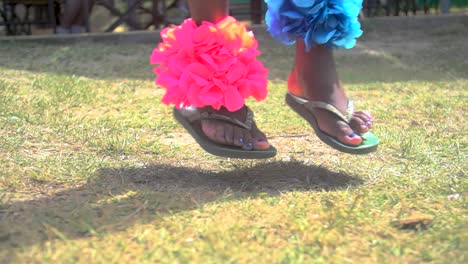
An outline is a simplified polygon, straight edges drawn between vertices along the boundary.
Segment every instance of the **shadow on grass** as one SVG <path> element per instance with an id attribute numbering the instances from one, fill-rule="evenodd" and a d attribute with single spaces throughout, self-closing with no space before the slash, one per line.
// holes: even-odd
<path id="1" fill-rule="evenodd" d="M 24 248 L 31 245 L 40 244 L 57 239 L 73 239 L 125 229 L 135 224 L 161 220 L 167 215 L 198 208 L 208 203 L 239 200 L 251 197 L 269 197 L 292 191 L 305 191 L 338 190 L 362 184 L 362 180 L 354 176 L 330 171 L 324 168 L 293 161 L 294 162 L 278 162 L 262 163 L 247 167 L 218 172 L 206 171 L 195 168 L 179 167 L 162 164 L 158 164 L 140 168 L 102 169 L 93 180 L 80 187 L 60 191 L 46 197 L 27 201 L 12 202 L 0 211 L 0 246 L 6 251 L 19 247 Z"/>

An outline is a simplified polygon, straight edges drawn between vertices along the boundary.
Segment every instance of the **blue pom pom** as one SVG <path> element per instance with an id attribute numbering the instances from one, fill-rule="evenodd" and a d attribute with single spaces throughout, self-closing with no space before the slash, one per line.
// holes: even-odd
<path id="1" fill-rule="evenodd" d="M 351 48 L 355 46 L 357 38 L 361 36 L 362 32 L 358 18 L 359 13 L 362 6 L 362 0 L 264 0 L 268 5 L 268 9 L 266 15 L 266 22 L 269 32 L 274 38 L 283 43 L 289 45 L 294 44 L 297 38 L 302 38 L 305 42 L 307 51 L 317 45 L 324 45 L 330 48 L 336 47 Z"/>

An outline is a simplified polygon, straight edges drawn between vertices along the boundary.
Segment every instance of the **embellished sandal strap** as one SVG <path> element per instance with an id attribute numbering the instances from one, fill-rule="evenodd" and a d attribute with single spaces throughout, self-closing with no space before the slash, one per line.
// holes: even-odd
<path id="1" fill-rule="evenodd" d="M 339 118 L 344 121 L 344 122 L 349 123 L 353 115 L 354 111 L 354 104 L 352 100 L 348 99 L 347 107 L 346 109 L 346 113 L 343 113 L 336 108 L 336 107 L 330 104 L 324 102 L 318 101 L 309 101 L 291 94 L 288 94 L 299 103 L 304 105 L 308 110 L 312 111 L 317 108 L 326 110 L 334 114 Z"/>
<path id="2" fill-rule="evenodd" d="M 184 113 L 190 122 L 193 122 L 203 120 L 218 120 L 227 122 L 240 127 L 244 128 L 248 130 L 252 130 L 253 124 L 253 113 L 248 107 L 247 109 L 247 113 L 245 121 L 241 121 L 235 118 L 215 113 L 204 112 L 200 112 L 197 110 L 187 110 L 191 112 L 189 113 L 191 114 L 186 114 Z"/>

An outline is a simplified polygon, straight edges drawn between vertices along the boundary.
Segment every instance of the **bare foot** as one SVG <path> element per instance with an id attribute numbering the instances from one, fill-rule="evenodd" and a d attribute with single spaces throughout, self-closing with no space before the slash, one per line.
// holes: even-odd
<path id="1" fill-rule="evenodd" d="M 231 146 L 236 146 L 246 150 L 266 150 L 270 148 L 270 144 L 268 142 L 264 133 L 260 131 L 254 121 L 250 131 L 246 129 L 224 121 L 218 120 L 201 120 L 201 127 L 204 134 L 210 139 L 216 143 Z M 219 110 L 215 110 L 209 107 L 198 109 L 201 112 L 209 112 L 231 117 L 243 122 L 246 118 L 247 114 L 247 107 L 246 106 L 235 112 L 230 112 L 223 107 Z"/>
<path id="2" fill-rule="evenodd" d="M 294 67 L 288 79 L 288 89 L 290 93 L 299 97 L 312 101 L 321 101 L 333 105 L 342 113 L 346 113 L 348 99 L 343 90 L 340 82 L 338 78 L 332 52 L 324 46 L 315 46 L 310 52 L 306 52 L 303 41 L 298 40 L 296 47 L 296 59 Z M 373 118 L 371 114 L 365 111 L 355 111 L 348 125 L 335 115 L 325 110 L 320 109 L 316 109 L 313 114 L 316 117 L 320 130 L 334 137 L 343 143 L 354 146 L 360 145 L 363 140 L 359 134 L 369 131 L 373 124 Z"/>

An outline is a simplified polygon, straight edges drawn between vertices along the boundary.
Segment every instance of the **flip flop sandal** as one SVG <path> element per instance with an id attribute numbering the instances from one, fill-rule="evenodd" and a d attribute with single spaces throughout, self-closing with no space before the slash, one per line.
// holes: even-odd
<path id="1" fill-rule="evenodd" d="M 271 145 L 269 149 L 263 150 L 245 150 L 240 147 L 234 146 L 229 146 L 216 143 L 209 139 L 202 131 L 200 123 L 201 120 L 218 120 L 227 122 L 246 129 L 250 131 L 252 130 L 253 120 L 253 113 L 249 108 L 246 119 L 244 122 L 237 119 L 214 113 L 200 112 L 195 108 L 183 108 L 179 109 L 173 108 L 173 114 L 176 119 L 191 135 L 204 150 L 209 153 L 218 156 L 231 158 L 250 159 L 264 159 L 274 157 L 276 154 L 276 149 Z"/>
<path id="2" fill-rule="evenodd" d="M 353 104 L 351 100 L 348 100 L 348 106 L 345 114 L 343 114 L 334 106 L 323 102 L 311 101 L 298 97 L 287 92 L 286 99 L 286 103 L 296 112 L 310 123 L 319 139 L 333 148 L 346 153 L 355 154 L 366 154 L 374 151 L 377 149 L 379 142 L 379 138 L 370 132 L 367 132 L 359 135 L 364 139 L 360 146 L 356 146 L 348 145 L 339 141 L 334 137 L 320 130 L 319 126 L 314 113 L 313 109 L 323 109 L 332 113 L 344 122 L 348 124 L 353 114 L 354 110 Z"/>

